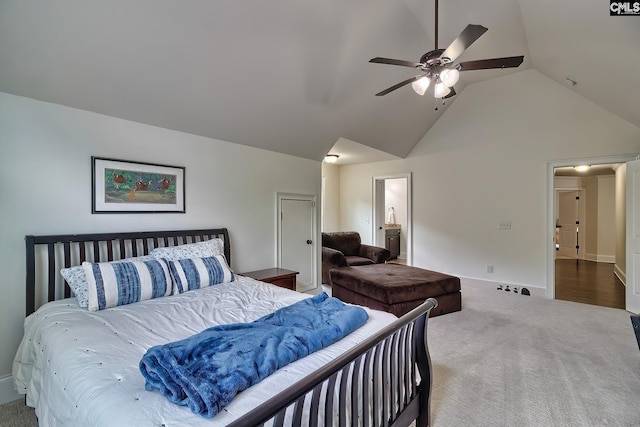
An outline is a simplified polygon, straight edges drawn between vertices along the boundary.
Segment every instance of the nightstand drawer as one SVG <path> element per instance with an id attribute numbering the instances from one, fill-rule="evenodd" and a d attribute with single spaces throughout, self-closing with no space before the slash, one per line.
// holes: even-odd
<path id="1" fill-rule="evenodd" d="M 293 290 L 296 290 L 296 277 L 299 272 L 278 268 L 271 268 L 267 269 L 238 274 L 265 282 L 273 284 L 277 286 Z"/>
<path id="2" fill-rule="evenodd" d="M 290 277 L 274 279 L 269 281 L 268 282 L 277 286 L 293 290 L 296 290 L 296 279 L 295 275 L 290 276 Z"/>

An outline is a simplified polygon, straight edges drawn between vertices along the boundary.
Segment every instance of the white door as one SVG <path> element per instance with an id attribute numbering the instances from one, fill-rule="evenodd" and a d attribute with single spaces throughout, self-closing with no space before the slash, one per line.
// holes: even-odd
<path id="1" fill-rule="evenodd" d="M 640 313 L 640 160 L 635 160 L 630 162 L 626 163 L 626 265 L 626 310 L 633 313 Z"/>
<path id="2" fill-rule="evenodd" d="M 579 195 L 578 191 L 558 191 L 558 224 L 559 228 L 557 237 L 559 246 L 557 253 L 558 257 L 567 258 L 577 258 L 578 254 L 578 238 L 579 226 L 578 222 L 579 214 Z"/>
<path id="3" fill-rule="evenodd" d="M 297 290 L 304 291 L 315 288 L 315 240 L 315 203 L 312 199 L 292 198 L 280 198 L 280 258 L 278 264 L 281 268 L 298 271 L 297 282 Z"/>

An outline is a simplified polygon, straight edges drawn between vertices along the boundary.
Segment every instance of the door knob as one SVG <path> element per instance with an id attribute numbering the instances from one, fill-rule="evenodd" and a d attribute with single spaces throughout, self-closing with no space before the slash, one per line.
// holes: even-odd
<path id="1" fill-rule="evenodd" d="M 306 243 L 310 245 L 311 243 L 312 245 L 312 240 L 307 240 Z"/>

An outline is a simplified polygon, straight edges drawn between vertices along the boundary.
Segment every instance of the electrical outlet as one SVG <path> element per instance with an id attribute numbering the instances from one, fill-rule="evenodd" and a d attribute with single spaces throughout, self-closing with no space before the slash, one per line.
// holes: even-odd
<path id="1" fill-rule="evenodd" d="M 487 273 L 493 273 L 494 271 L 494 266 L 492 265 L 487 265 L 486 270 L 487 268 Z"/>
<path id="2" fill-rule="evenodd" d="M 498 223 L 498 229 L 501 230 L 510 230 L 511 228 L 511 221 L 507 220 L 500 220 Z"/>

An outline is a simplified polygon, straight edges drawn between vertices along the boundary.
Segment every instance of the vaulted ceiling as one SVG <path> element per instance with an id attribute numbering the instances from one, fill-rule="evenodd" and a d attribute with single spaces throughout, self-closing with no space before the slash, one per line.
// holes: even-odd
<path id="1" fill-rule="evenodd" d="M 379 56 L 417 61 L 422 54 L 434 48 L 434 0 L 327 0 L 312 2 L 304 0 L 120 0 L 98 1 L 74 0 L 0 0 L 0 91 L 144 123 L 312 159 L 321 160 L 336 142 L 359 143 L 392 156 L 405 157 L 456 98 L 449 99 L 444 107 L 428 94 L 421 98 L 407 86 L 380 98 L 373 94 L 418 73 L 409 68 L 367 63 L 371 58 Z M 640 16 L 610 17 L 608 3 L 594 0 L 441 0 L 439 6 L 439 47 L 444 48 L 469 24 L 480 24 L 490 29 L 458 58 L 463 61 L 519 55 L 526 57 L 519 69 L 464 71 L 455 89 L 460 94 L 468 84 L 531 68 L 564 85 L 573 80 L 572 90 L 640 128 Z"/>

